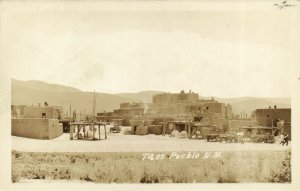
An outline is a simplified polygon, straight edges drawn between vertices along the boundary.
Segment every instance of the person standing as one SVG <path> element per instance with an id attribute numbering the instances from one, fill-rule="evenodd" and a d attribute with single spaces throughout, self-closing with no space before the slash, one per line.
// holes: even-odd
<path id="1" fill-rule="evenodd" d="M 285 143 L 287 147 L 288 145 L 288 134 L 286 133 L 284 137 L 284 141 L 283 145 L 285 145 Z"/>
<path id="2" fill-rule="evenodd" d="M 285 143 L 284 136 L 282 133 L 280 136 L 280 143 L 278 143 L 283 145 Z"/>

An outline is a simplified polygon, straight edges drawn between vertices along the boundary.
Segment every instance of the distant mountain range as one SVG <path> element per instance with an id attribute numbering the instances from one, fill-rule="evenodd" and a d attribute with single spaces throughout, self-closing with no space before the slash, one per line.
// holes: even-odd
<path id="1" fill-rule="evenodd" d="M 72 109 L 79 112 L 92 113 L 93 102 L 94 92 L 84 92 L 74 88 L 61 85 L 53 84 L 49 84 L 44 82 L 38 81 L 21 81 L 12 79 L 11 86 L 12 104 L 21 105 L 21 104 L 28 105 L 38 105 L 38 103 L 43 104 L 46 100 L 49 105 L 63 106 L 65 111 L 69 111 L 70 104 Z M 119 104 L 123 102 L 131 102 L 138 101 L 130 98 L 126 98 L 111 94 L 101 93 L 96 93 L 96 112 L 110 111 L 119 108 Z"/>
<path id="2" fill-rule="evenodd" d="M 153 95 L 158 94 L 164 93 L 166 92 L 158 91 L 141 91 L 143 92 L 133 93 L 126 93 L 114 94 L 120 96 L 120 97 L 127 98 L 131 99 L 138 100 L 145 103 L 152 103 L 152 99 Z"/>
<path id="3" fill-rule="evenodd" d="M 278 98 L 260 97 L 238 97 L 236 98 L 215 98 L 216 100 L 220 102 L 224 102 L 230 104 L 233 108 L 233 112 L 236 114 L 244 113 L 251 114 L 255 109 L 262 108 L 269 108 L 271 105 L 272 109 L 275 105 L 278 108 L 290 108 L 291 106 L 290 102 L 291 102 L 290 98 L 284 98 L 276 97 Z"/>
<path id="4" fill-rule="evenodd" d="M 46 100 L 49 105 L 56 105 L 63 106 L 65 111 L 68 111 L 71 104 L 72 109 L 74 109 L 79 112 L 92 113 L 93 92 L 85 92 L 75 88 L 57 84 L 50 84 L 45 82 L 33 80 L 27 81 L 23 81 L 12 79 L 11 84 L 11 99 L 13 105 L 38 105 L 38 103 L 43 104 Z M 218 101 L 227 103 L 232 105 L 234 113 L 239 114 L 242 112 L 249 114 L 254 110 L 258 108 L 267 108 L 275 105 L 279 108 L 290 108 L 290 98 L 272 98 L 250 97 L 226 98 L 213 97 Z M 119 108 L 120 103 L 125 102 L 137 102 L 152 103 L 152 95 L 160 93 L 165 93 L 160 91 L 143 91 L 136 93 L 124 93 L 114 94 L 102 93 L 96 92 L 96 99 L 97 105 L 96 110 L 97 112 L 112 111 Z"/>

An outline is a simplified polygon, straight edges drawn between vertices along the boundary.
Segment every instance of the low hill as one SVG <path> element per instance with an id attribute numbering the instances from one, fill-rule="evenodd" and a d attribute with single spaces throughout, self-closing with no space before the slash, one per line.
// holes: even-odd
<path id="1" fill-rule="evenodd" d="M 46 101 L 51 105 L 56 105 L 63 106 L 65 111 L 69 111 L 69 106 L 72 105 L 72 110 L 74 109 L 79 112 L 91 113 L 92 110 L 94 92 L 84 92 L 78 89 L 71 87 L 55 84 L 51 84 L 35 80 L 27 81 L 22 81 L 13 79 L 11 84 L 12 94 L 12 105 L 37 105 Z M 234 114 L 246 113 L 250 115 L 252 111 L 258 108 L 267 108 L 275 105 L 279 108 L 290 108 L 290 98 L 243 97 L 231 98 L 219 98 L 215 97 L 216 101 L 224 102 L 232 105 Z M 137 102 L 152 103 L 152 97 L 154 94 L 165 93 L 160 91 L 144 91 L 136 93 L 122 93 L 118 94 L 96 93 L 96 100 L 97 104 L 96 112 L 111 111 L 119 108 L 120 103 L 125 102 Z"/>
<path id="2" fill-rule="evenodd" d="M 161 91 L 155 91 L 149 90 L 151 91 L 143 91 L 136 93 L 126 93 L 114 94 L 124 98 L 128 98 L 141 101 L 141 102 L 148 103 L 152 103 L 152 99 L 153 95 L 158 94 L 165 93 Z"/>
<path id="3" fill-rule="evenodd" d="M 278 98 L 258 97 L 239 97 L 237 98 L 214 98 L 218 101 L 227 103 L 231 105 L 232 105 L 234 114 L 238 114 L 243 113 L 247 113 L 247 115 L 251 114 L 255 109 L 265 108 L 269 108 L 270 105 L 272 108 L 276 105 L 277 108 L 290 108 L 291 106 L 291 102 L 290 98 Z"/>
<path id="4" fill-rule="evenodd" d="M 38 103 L 43 103 L 47 101 L 49 105 L 54 105 L 63 106 L 65 111 L 69 111 L 70 104 L 73 110 L 74 109 L 79 112 L 92 113 L 92 109 L 94 93 L 92 92 L 83 92 L 77 89 L 65 86 L 57 85 L 34 81 L 24 81 L 12 80 L 11 95 L 11 101 L 13 105 L 38 105 Z M 119 108 L 120 103 L 125 102 L 137 102 L 137 100 L 126 98 L 111 94 L 103 93 L 96 93 L 96 111 L 99 112 L 108 111 L 112 111 Z M 37 86 L 34 85 L 37 84 Z"/>
<path id="5" fill-rule="evenodd" d="M 58 92 L 81 92 L 80 90 L 75 88 L 61 85 L 57 84 L 52 84 L 36 80 L 24 81 L 12 79 L 11 83 L 13 89 L 24 88 L 30 91 L 33 90 L 43 91 Z"/>

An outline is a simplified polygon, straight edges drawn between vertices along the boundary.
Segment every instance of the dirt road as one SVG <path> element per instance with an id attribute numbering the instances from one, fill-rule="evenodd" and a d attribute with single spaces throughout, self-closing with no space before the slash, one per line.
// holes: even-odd
<path id="1" fill-rule="evenodd" d="M 228 151 L 259 150 L 283 150 L 290 149 L 290 146 L 282 146 L 277 143 L 273 144 L 257 143 L 252 143 L 246 142 L 245 144 L 235 143 L 230 143 L 208 142 L 205 140 L 199 140 L 183 138 L 177 138 L 159 135 L 147 135 L 143 136 L 135 135 L 126 135 L 119 133 L 121 134 L 108 134 L 108 138 L 105 140 L 92 141 L 78 140 L 69 140 L 69 134 L 64 134 L 56 139 L 48 140 L 41 140 L 18 137 L 12 136 L 12 149 L 17 151 L 40 152 L 131 152 L 147 152 L 186 151 Z"/>

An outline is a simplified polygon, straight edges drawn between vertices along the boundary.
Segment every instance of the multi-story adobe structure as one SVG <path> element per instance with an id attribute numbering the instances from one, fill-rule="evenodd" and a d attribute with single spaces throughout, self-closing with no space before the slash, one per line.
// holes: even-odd
<path id="1" fill-rule="evenodd" d="M 230 105 L 216 101 L 214 98 L 208 99 L 199 99 L 199 94 L 191 92 L 185 93 L 183 90 L 179 93 L 170 93 L 158 94 L 153 96 L 153 105 L 151 110 L 156 114 L 170 114 L 174 115 L 187 114 L 196 114 L 201 115 L 204 117 L 220 118 L 224 118 L 231 119 L 232 117 L 232 108 Z"/>
<path id="2" fill-rule="evenodd" d="M 277 127 L 279 122 L 282 121 L 283 123 L 283 127 L 284 128 L 280 129 L 279 133 L 284 133 L 282 134 L 288 133 L 289 137 L 290 140 L 291 138 L 291 108 L 278 108 L 275 106 L 272 108 L 270 107 L 266 109 L 256 109 L 254 113 L 255 120 L 257 121 L 258 125 L 262 126 L 273 127 Z"/>
<path id="3" fill-rule="evenodd" d="M 63 110 L 62 107 L 56 106 L 49 106 L 45 101 L 45 106 L 25 106 L 21 108 L 23 108 L 22 115 L 13 115 L 15 111 L 12 111 L 11 132 L 12 136 L 17 136 L 30 138 L 41 139 L 51 139 L 55 138 L 59 136 L 63 133 L 63 129 L 61 124 L 59 123 L 59 119 L 61 118 Z M 12 108 L 18 108 L 18 106 L 12 106 Z"/>

